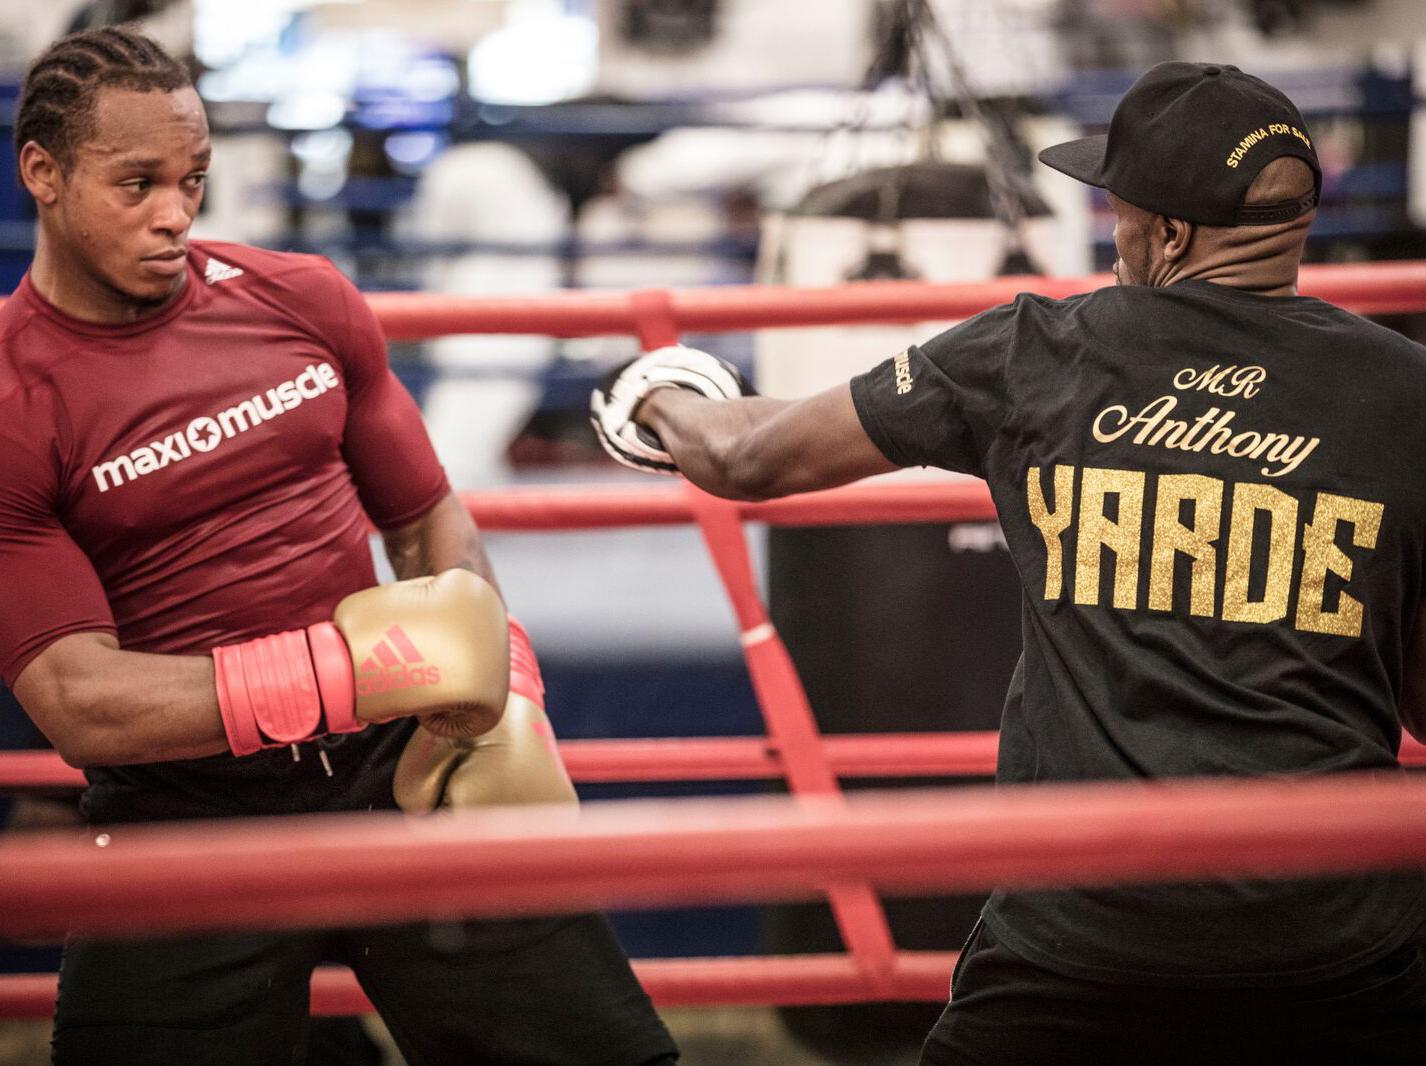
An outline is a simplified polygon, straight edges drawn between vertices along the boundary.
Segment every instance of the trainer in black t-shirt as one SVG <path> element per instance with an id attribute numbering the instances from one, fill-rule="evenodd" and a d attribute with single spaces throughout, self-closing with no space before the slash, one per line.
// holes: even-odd
<path id="1" fill-rule="evenodd" d="M 1426 349 L 1315 298 L 1258 296 L 1200 280 L 1164 287 L 1120 286 L 1061 301 L 1025 295 L 893 358 L 851 382 L 856 411 L 869 437 L 897 465 L 929 465 L 986 478 L 1024 585 L 1023 656 L 1007 695 L 997 778 L 1002 783 L 1375 770 L 1395 776 L 1405 649 L 1426 566 L 1426 422 Z M 1069 976 L 1137 983 L 1306 982 L 1357 969 L 1402 944 L 1422 919 L 1423 877 L 1395 874 L 1327 881 L 1206 884 L 993 894 L 984 916 L 997 938 L 1030 961 Z"/>
<path id="2" fill-rule="evenodd" d="M 1114 216 L 1115 288 L 1058 302 L 1026 295 L 907 351 L 862 376 L 802 399 L 750 398 L 735 370 L 709 353 L 669 346 L 632 361 L 595 390 L 590 409 L 605 450 L 634 469 L 681 473 L 700 489 L 730 499 L 759 500 L 824 489 L 920 463 L 981 475 L 989 482 L 1024 587 L 1023 654 L 1005 705 L 998 778 L 1004 783 L 1322 774 L 1345 771 L 1396 779 L 1401 725 L 1426 740 L 1426 604 L 1422 604 L 1426 486 L 1418 467 L 1426 442 L 1426 350 L 1319 301 L 1297 296 L 1301 259 L 1324 179 L 1309 130 L 1294 103 L 1271 84 L 1227 64 L 1166 62 L 1145 71 L 1118 103 L 1107 130 L 1043 149 L 1041 163 L 1103 191 Z M 1343 878 L 995 892 L 957 965 L 952 998 L 925 1043 L 922 1062 L 1016 1066 L 1418 1062 L 1426 1045 L 1426 959 L 1412 937 L 1426 912 L 1426 871 Z"/>

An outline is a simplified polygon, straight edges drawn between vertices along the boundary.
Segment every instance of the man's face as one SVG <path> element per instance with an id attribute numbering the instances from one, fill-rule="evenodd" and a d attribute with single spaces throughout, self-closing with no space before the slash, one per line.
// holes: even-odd
<path id="1" fill-rule="evenodd" d="M 1108 200 L 1116 215 L 1116 224 L 1113 233 L 1117 256 L 1113 269 L 1117 285 L 1149 284 L 1152 258 L 1152 231 L 1153 215 L 1109 193 Z"/>
<path id="2" fill-rule="evenodd" d="M 157 307 L 175 295 L 185 283 L 188 230 L 201 202 L 210 154 L 208 129 L 202 104 L 194 89 L 142 92 L 104 87 L 96 98 L 94 134 L 76 148 L 74 160 L 61 178 L 53 218 L 65 253 L 59 267 L 74 274 L 67 282 L 99 311 L 115 306 L 132 308 Z"/>

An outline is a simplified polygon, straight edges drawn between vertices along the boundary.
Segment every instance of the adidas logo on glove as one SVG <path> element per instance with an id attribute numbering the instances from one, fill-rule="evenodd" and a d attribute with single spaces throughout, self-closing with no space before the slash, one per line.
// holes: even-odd
<path id="1" fill-rule="evenodd" d="M 356 670 L 355 683 L 357 695 L 368 695 L 440 683 L 441 676 L 438 666 L 415 666 L 426 661 L 405 632 L 400 626 L 392 626 L 386 632 L 383 639 L 374 646 L 372 654 L 362 661 Z"/>

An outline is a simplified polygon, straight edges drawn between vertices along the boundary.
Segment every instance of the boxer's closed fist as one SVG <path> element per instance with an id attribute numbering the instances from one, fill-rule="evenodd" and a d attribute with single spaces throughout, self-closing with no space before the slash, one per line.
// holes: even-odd
<path id="1" fill-rule="evenodd" d="M 329 733 L 355 732 L 369 723 L 407 716 L 418 716 L 429 731 L 438 736 L 473 737 L 488 733 L 499 721 L 509 689 L 507 619 L 500 597 L 486 581 L 466 570 L 452 569 L 435 576 L 400 581 L 359 591 L 340 600 L 332 621 L 213 649 L 214 675 L 220 712 L 232 752 L 240 755 Z"/>
<path id="2" fill-rule="evenodd" d="M 429 731 L 437 735 L 475 737 L 487 732 L 498 722 L 508 693 L 508 639 L 505 609 L 498 595 L 487 582 L 467 570 L 454 569 L 436 575 L 378 586 L 349 595 L 338 604 L 332 622 L 346 642 L 353 665 L 356 717 L 365 722 L 415 715 Z"/>
<path id="3" fill-rule="evenodd" d="M 648 394 L 660 388 L 683 388 L 697 392 L 711 399 L 730 399 L 753 394 L 753 390 L 732 365 L 706 352 L 680 345 L 673 345 L 657 349 L 614 369 L 591 394 L 591 420 L 602 445 L 615 460 L 634 469 L 662 473 L 676 473 L 678 468 L 655 433 L 636 421 L 637 409 Z"/>

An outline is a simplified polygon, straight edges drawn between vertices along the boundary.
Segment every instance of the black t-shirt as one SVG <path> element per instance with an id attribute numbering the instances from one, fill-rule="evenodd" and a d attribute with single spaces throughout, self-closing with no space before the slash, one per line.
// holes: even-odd
<path id="1" fill-rule="evenodd" d="M 1060 301 L 1025 295 L 896 356 L 851 382 L 856 409 L 869 436 L 892 462 L 964 471 L 986 478 L 1023 583 L 1023 654 L 1006 697 L 997 780 L 1000 784 L 1209 775 L 1288 775 L 1368 769 L 1399 774 L 1397 702 L 1426 563 L 1426 349 L 1315 298 L 1266 298 L 1195 280 L 1166 288 L 1116 287 Z M 1349 879 L 994 893 L 984 916 L 1007 946 L 1042 966 L 1073 976 L 1140 983 L 1281 983 L 1327 979 L 1399 947 L 1421 921 L 1426 898 L 1421 875 L 1406 873 Z"/>

